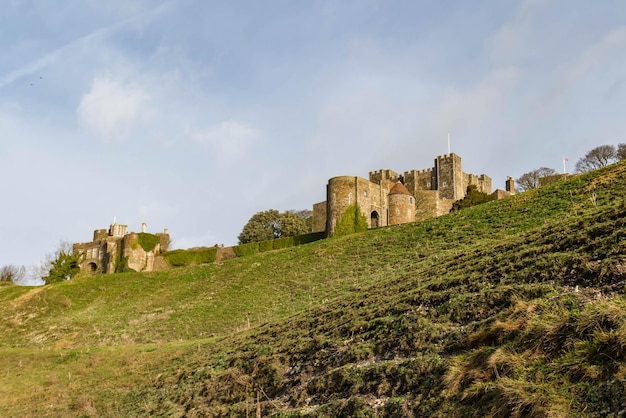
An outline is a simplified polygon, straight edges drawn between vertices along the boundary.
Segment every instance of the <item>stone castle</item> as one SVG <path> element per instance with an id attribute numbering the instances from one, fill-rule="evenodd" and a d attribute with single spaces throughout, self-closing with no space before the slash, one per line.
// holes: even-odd
<path id="1" fill-rule="evenodd" d="M 155 261 L 158 255 L 168 250 L 170 239 L 167 229 L 162 233 L 150 234 L 146 233 L 147 227 L 143 222 L 141 233 L 127 232 L 127 225 L 118 224 L 114 221 L 108 229 L 98 229 L 94 231 L 92 242 L 73 244 L 73 254 L 81 254 L 80 263 L 81 272 L 95 273 L 112 273 L 122 271 L 128 268 L 138 272 L 156 270 Z M 151 248 L 146 249 L 144 241 L 148 241 Z M 152 239 L 143 239 L 149 235 Z"/>
<path id="2" fill-rule="evenodd" d="M 331 178 L 327 186 L 327 200 L 313 205 L 313 232 L 326 232 L 329 237 L 334 234 L 336 224 L 348 207 L 356 204 L 367 219 L 369 228 L 373 228 L 423 220 L 449 213 L 454 202 L 464 197 L 468 186 L 473 185 L 481 192 L 489 194 L 498 199 L 514 194 L 514 182 L 510 176 L 506 181 L 506 190 L 499 189 L 492 193 L 492 179 L 484 174 L 478 175 L 463 173 L 461 157 L 452 153 L 447 155 L 437 157 L 434 161 L 434 166 L 428 169 L 407 171 L 402 175 L 388 169 L 369 172 L 369 180 L 355 176 L 343 176 Z"/>
<path id="3" fill-rule="evenodd" d="M 435 158 L 433 168 L 407 171 L 402 176 L 388 168 L 369 173 L 369 180 L 356 176 L 342 176 L 330 178 L 327 185 L 327 200 L 313 205 L 312 232 L 325 232 L 327 236 L 333 236 L 338 221 L 349 207 L 356 204 L 367 219 L 368 227 L 373 228 L 418 221 L 449 213 L 454 202 L 464 197 L 468 186 L 473 185 L 481 192 L 492 195 L 497 200 L 515 193 L 513 178 L 507 177 L 505 190 L 492 191 L 492 179 L 484 174 L 478 175 L 463 173 L 461 157 L 453 153 Z M 127 232 L 127 226 L 115 222 L 107 229 L 95 229 L 92 242 L 73 244 L 73 253 L 81 255 L 80 264 L 81 273 L 113 273 L 130 269 L 139 272 L 145 272 L 169 268 L 162 255 L 167 251 L 171 239 L 166 228 L 163 233 L 148 234 L 144 222 L 141 233 Z M 232 248 L 220 248 L 217 259 L 236 257 Z"/>

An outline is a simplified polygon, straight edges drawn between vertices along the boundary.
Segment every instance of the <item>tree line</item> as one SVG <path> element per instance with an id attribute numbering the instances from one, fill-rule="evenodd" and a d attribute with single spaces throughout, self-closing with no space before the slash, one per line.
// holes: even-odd
<path id="1" fill-rule="evenodd" d="M 626 143 L 620 143 L 617 147 L 610 145 L 601 145 L 589 151 L 581 158 L 577 162 L 575 166 L 575 173 L 583 173 L 604 167 L 612 163 L 626 159 Z M 516 186 L 520 192 L 526 191 L 534 189 L 542 185 L 558 180 L 560 176 L 555 169 L 546 167 L 539 168 L 525 173 L 516 180 Z"/>

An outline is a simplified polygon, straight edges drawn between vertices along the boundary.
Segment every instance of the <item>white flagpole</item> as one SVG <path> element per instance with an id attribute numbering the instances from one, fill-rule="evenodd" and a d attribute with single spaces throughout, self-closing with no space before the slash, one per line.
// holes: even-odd
<path id="1" fill-rule="evenodd" d="M 567 158 L 563 156 L 563 174 L 567 173 L 566 172 L 566 164 Z"/>

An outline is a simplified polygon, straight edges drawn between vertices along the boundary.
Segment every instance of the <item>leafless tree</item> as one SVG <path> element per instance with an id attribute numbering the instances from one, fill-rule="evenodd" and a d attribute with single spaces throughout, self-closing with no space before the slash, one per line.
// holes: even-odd
<path id="1" fill-rule="evenodd" d="M 6 265 L 0 268 L 0 282 L 7 282 L 18 283 L 25 279 L 26 273 L 26 269 L 24 266 Z"/>
<path id="2" fill-rule="evenodd" d="M 616 156 L 618 160 L 626 160 L 626 143 L 620 143 L 617 148 L 617 152 Z"/>
<path id="3" fill-rule="evenodd" d="M 586 153 L 576 164 L 575 170 L 579 173 L 587 172 L 604 167 L 616 161 L 617 157 L 617 149 L 612 145 L 603 145 L 595 148 Z"/>
<path id="4" fill-rule="evenodd" d="M 546 177 L 553 176 L 557 174 L 556 170 L 546 167 L 542 167 L 526 173 L 521 176 L 516 180 L 516 184 L 520 191 L 525 191 L 534 189 L 539 187 L 539 183 L 540 179 Z"/>

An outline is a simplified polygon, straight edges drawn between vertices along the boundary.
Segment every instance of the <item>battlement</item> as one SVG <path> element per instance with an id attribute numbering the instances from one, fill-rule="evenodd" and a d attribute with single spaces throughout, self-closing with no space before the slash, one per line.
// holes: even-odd
<path id="1" fill-rule="evenodd" d="M 94 235 L 93 241 L 98 241 L 106 239 L 109 236 L 108 231 L 107 229 L 96 229 L 98 230 L 94 230 Z"/>
<path id="2" fill-rule="evenodd" d="M 404 177 L 410 176 L 413 175 L 431 175 L 433 171 L 432 167 L 427 169 L 415 169 L 407 171 L 404 172 Z"/>
<path id="3" fill-rule="evenodd" d="M 449 153 L 451 154 L 446 154 L 437 156 L 436 160 L 446 159 L 450 159 L 455 158 L 460 159 L 461 157 L 454 153 Z"/>
<path id="4" fill-rule="evenodd" d="M 369 173 L 369 181 L 375 183 L 379 184 L 386 180 L 393 182 L 399 181 L 400 177 L 395 171 L 388 169 L 379 169 L 381 170 L 374 171 Z"/>

